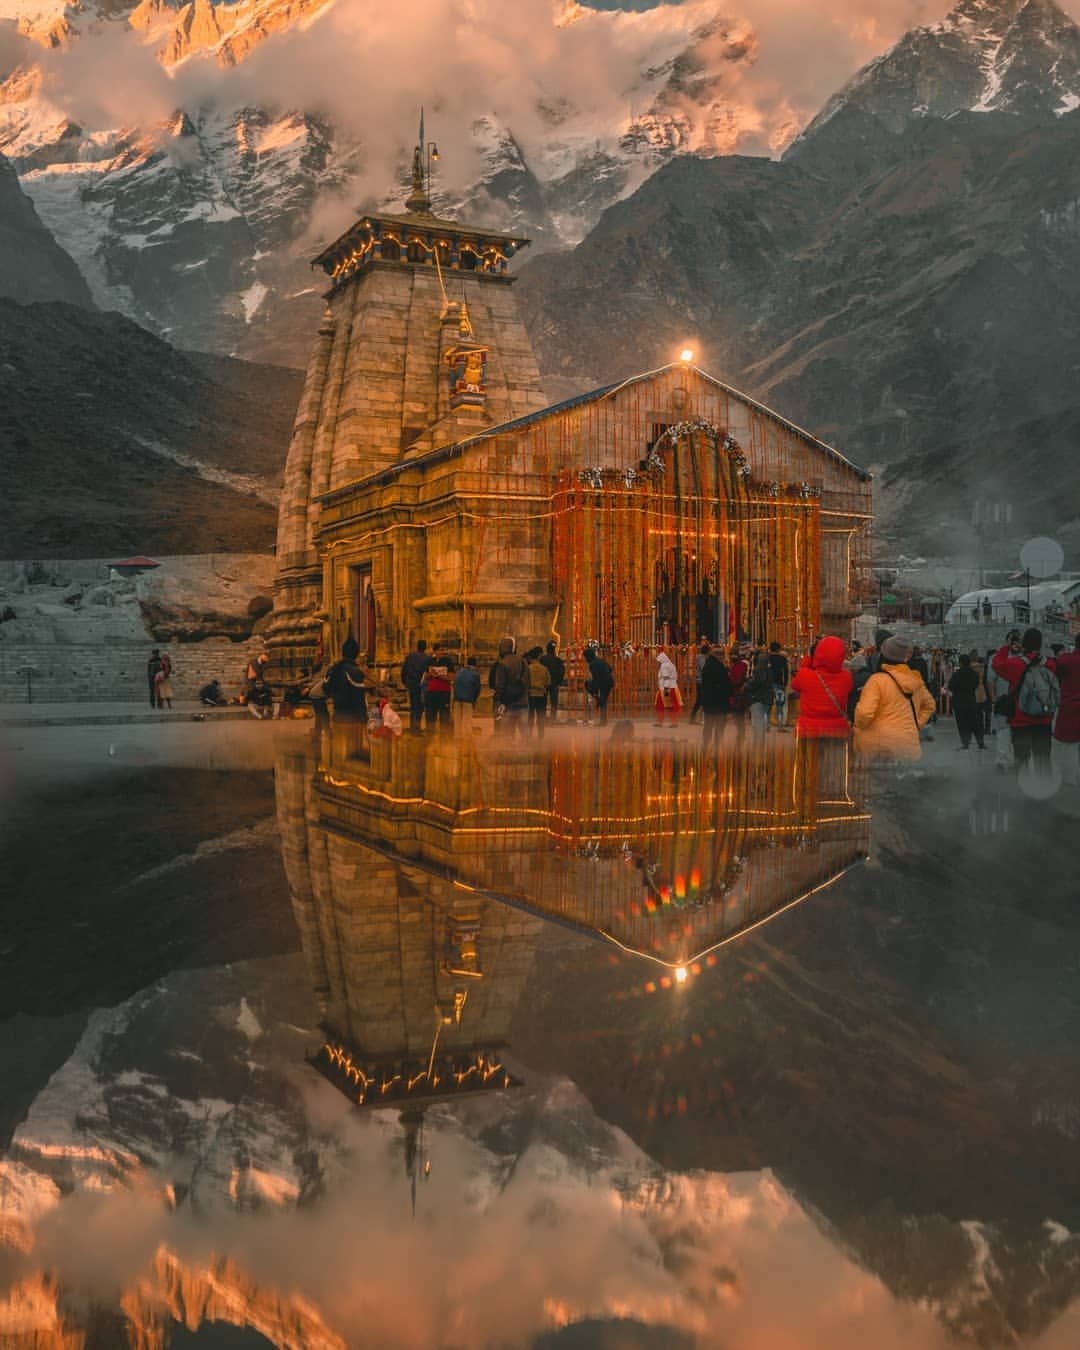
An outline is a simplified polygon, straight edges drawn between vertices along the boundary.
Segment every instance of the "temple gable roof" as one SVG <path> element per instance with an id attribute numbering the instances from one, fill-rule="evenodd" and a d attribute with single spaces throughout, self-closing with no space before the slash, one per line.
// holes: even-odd
<path id="1" fill-rule="evenodd" d="M 413 456 L 359 481 L 374 486 L 387 483 L 402 474 L 417 468 L 423 468 L 462 454 L 476 445 L 495 437 L 520 431 L 566 412 L 611 398 L 626 389 L 660 379 L 673 370 L 688 370 L 693 376 L 748 407 L 803 440 L 827 458 L 856 475 L 863 482 L 872 482 L 873 475 L 850 460 L 838 450 L 758 401 L 694 366 L 686 367 L 677 362 L 612 383 L 481 430 L 465 439 L 450 442 Z M 323 496 L 320 500 L 327 501 L 354 490 L 357 484 L 351 483 Z"/>

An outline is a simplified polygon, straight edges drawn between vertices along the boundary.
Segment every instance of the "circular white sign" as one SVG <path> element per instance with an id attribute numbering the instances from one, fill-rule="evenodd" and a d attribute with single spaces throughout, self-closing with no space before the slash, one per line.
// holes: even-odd
<path id="1" fill-rule="evenodd" d="M 1056 541 L 1048 537 L 1037 537 L 1028 541 L 1021 550 L 1020 559 L 1021 565 L 1034 577 L 1045 579 L 1056 575 L 1061 571 L 1064 561 L 1064 551 Z"/>

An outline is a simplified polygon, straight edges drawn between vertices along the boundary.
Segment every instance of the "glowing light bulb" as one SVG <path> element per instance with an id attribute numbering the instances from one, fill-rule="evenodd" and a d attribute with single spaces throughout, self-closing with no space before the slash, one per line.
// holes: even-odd
<path id="1" fill-rule="evenodd" d="M 680 984 L 685 983 L 688 977 L 687 967 L 681 966 L 675 970 L 675 981 Z"/>
<path id="2" fill-rule="evenodd" d="M 693 361 L 695 354 L 692 348 L 687 347 L 682 350 L 680 354 L 680 360 L 684 363 L 689 363 Z"/>

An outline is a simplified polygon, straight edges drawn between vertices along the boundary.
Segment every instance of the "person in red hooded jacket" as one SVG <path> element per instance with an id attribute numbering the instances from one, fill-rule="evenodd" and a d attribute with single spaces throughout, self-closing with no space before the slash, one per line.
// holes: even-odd
<path id="1" fill-rule="evenodd" d="M 828 636 L 821 639 L 795 675 L 790 688 L 800 696 L 800 707 L 796 733 L 805 738 L 845 738 L 852 732 L 846 711 L 854 683 L 852 673 L 843 667 L 847 652 L 845 643 L 838 637 Z"/>
<path id="2" fill-rule="evenodd" d="M 1002 682 L 1007 682 L 1013 699 L 1013 709 L 1008 719 L 1015 761 L 1020 768 L 1033 758 L 1044 761 L 1050 758 L 1052 747 L 1051 729 L 1054 718 L 1052 713 L 1036 716 L 1026 713 L 1020 705 L 1019 698 L 1020 689 L 1032 670 L 1043 664 L 1052 674 L 1056 674 L 1056 663 L 1053 658 L 1044 662 L 1042 656 L 1043 635 L 1039 629 L 1030 628 L 1023 633 L 1019 644 L 1020 652 L 1015 651 L 1016 643 L 1008 643 L 1000 648 L 991 661 L 992 670 Z"/>

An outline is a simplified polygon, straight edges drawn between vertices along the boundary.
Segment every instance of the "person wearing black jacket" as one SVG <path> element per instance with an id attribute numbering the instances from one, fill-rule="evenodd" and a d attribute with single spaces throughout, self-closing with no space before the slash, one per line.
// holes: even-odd
<path id="1" fill-rule="evenodd" d="M 958 667 L 951 677 L 948 686 L 952 697 L 953 711 L 961 741 L 960 749 L 968 750 L 973 733 L 979 749 L 985 749 L 983 721 L 977 700 L 979 677 L 972 665 L 970 655 L 960 654 Z"/>
<path id="2" fill-rule="evenodd" d="M 607 725 L 607 704 L 614 685 L 614 679 L 612 669 L 608 662 L 601 657 L 595 648 L 589 647 L 584 652 L 589 672 L 585 685 L 585 692 L 596 700 L 598 712 L 599 723 L 602 727 Z"/>
<path id="3" fill-rule="evenodd" d="M 417 642 L 415 650 L 407 655 L 402 666 L 402 682 L 409 696 L 410 710 L 410 728 L 414 731 L 420 730 L 424 709 L 423 688 L 424 678 L 434 658 L 428 654 L 426 641 L 422 639 Z"/>
<path id="4" fill-rule="evenodd" d="M 550 682 L 547 695 L 550 708 L 550 716 L 553 721 L 557 718 L 559 689 L 565 684 L 566 667 L 564 662 L 557 654 L 555 641 L 548 641 L 546 648 L 546 652 L 540 659 L 540 663 L 548 670 L 550 677 Z"/>
<path id="5" fill-rule="evenodd" d="M 731 700 L 734 690 L 728 669 L 723 659 L 723 650 L 718 646 L 712 646 L 703 665 L 699 679 L 699 697 L 703 714 L 704 744 L 706 748 L 719 743 L 725 717 L 731 712 Z"/>
<path id="6" fill-rule="evenodd" d="M 341 660 L 334 664 L 328 672 L 323 686 L 333 700 L 335 720 L 367 721 L 366 691 L 367 687 L 364 674 L 356 662 L 360 646 L 354 638 L 350 637 L 343 644 Z"/>

